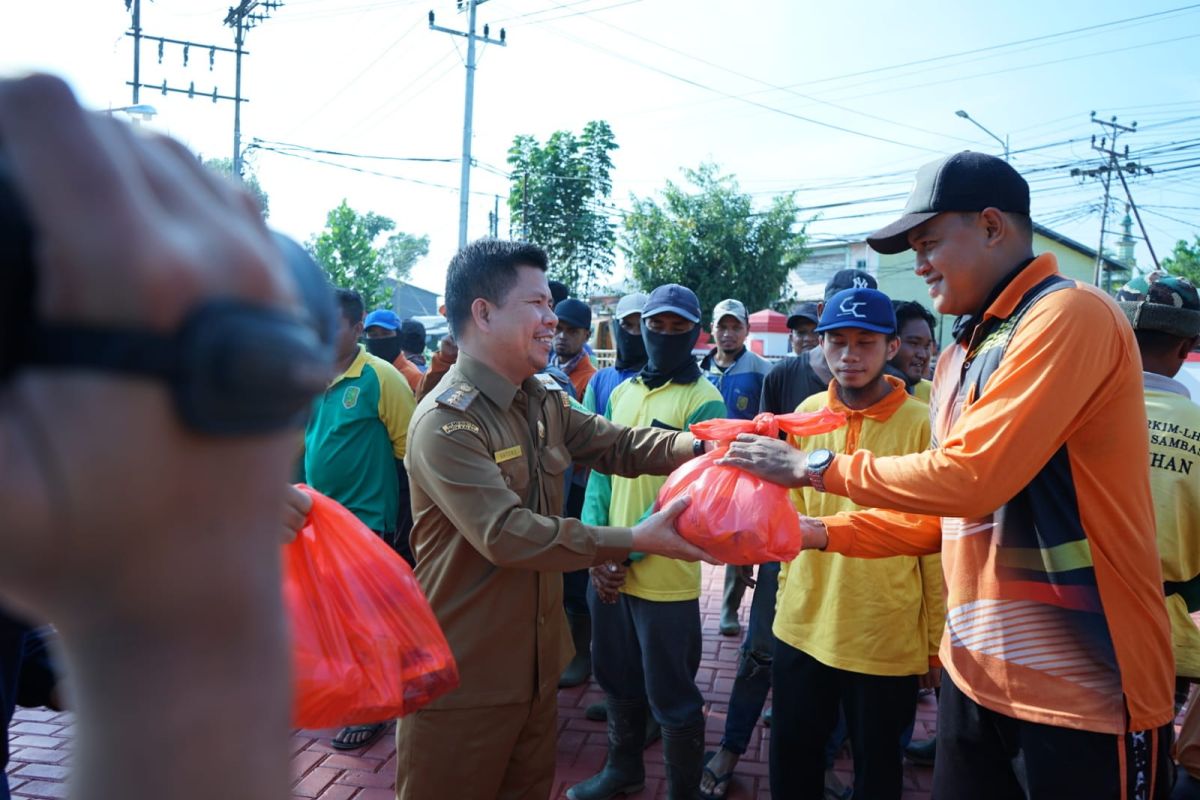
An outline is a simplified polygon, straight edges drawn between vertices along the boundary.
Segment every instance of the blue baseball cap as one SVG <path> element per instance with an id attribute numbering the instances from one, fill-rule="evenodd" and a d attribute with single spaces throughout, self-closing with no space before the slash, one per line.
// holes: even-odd
<path id="1" fill-rule="evenodd" d="M 890 335 L 894 335 L 897 327 L 894 309 L 890 298 L 882 292 L 869 288 L 852 288 L 838 292 L 827 300 L 816 332 L 821 333 L 831 330 L 846 328 L 858 328 Z"/>
<path id="2" fill-rule="evenodd" d="M 399 329 L 401 325 L 401 321 L 398 315 L 393 311 L 389 309 L 379 309 L 369 313 L 366 317 L 364 323 L 364 327 L 380 327 L 385 329 L 394 331 Z"/>
<path id="3" fill-rule="evenodd" d="M 674 313 L 694 323 L 700 323 L 700 305 L 697 297 L 693 291 L 686 287 L 676 284 L 664 284 L 654 289 L 650 294 L 641 312 L 643 319 L 667 312 Z"/>

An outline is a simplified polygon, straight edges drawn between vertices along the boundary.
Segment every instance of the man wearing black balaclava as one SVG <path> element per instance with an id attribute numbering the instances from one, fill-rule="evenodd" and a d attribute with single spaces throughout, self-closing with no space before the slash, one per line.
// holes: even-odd
<path id="1" fill-rule="evenodd" d="M 649 705 L 661 727 L 669 799 L 696 797 L 699 789 L 704 750 L 703 698 L 694 681 L 701 655 L 700 595 L 702 574 L 698 563 L 634 554 L 625 564 L 607 563 L 593 568 L 589 603 L 593 624 L 592 649 L 594 675 L 606 693 L 609 751 L 605 769 L 567 792 L 571 800 L 598 800 L 642 786 L 646 777 L 642 755 Z M 636 376 L 619 384 L 610 394 L 606 416 L 616 422 L 684 431 L 693 422 L 726 416 L 721 393 L 702 376 L 692 351 L 700 333 L 700 305 L 693 291 L 671 283 L 653 290 L 641 310 L 641 330 L 648 361 Z M 589 480 L 582 518 L 585 524 L 625 526 L 635 523 L 652 507 L 665 478 L 650 476 L 634 478 L 612 477 L 594 472 Z"/>

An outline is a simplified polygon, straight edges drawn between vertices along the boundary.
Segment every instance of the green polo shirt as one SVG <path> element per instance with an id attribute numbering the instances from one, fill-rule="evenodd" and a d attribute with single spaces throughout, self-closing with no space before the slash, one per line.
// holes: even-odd
<path id="1" fill-rule="evenodd" d="M 313 412 L 306 429 L 304 466 L 307 483 L 315 489 L 341 503 L 373 531 L 395 531 L 400 495 L 395 461 L 405 456 L 407 428 L 415 405 L 414 395 L 406 380 L 391 364 L 367 353 L 360 344 L 358 355 L 347 370 L 333 381 L 323 394 L 315 400 Z"/>

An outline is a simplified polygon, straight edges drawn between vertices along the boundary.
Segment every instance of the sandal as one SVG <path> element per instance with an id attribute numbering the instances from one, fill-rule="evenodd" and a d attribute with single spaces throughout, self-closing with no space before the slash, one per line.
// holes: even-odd
<path id="1" fill-rule="evenodd" d="M 730 783 L 734 774 L 733 770 L 723 775 L 719 776 L 711 769 L 706 765 L 715 757 L 716 752 L 710 751 L 705 753 L 705 765 L 703 769 L 703 773 L 710 777 L 714 783 L 714 791 L 709 794 L 700 789 L 698 793 L 703 800 L 724 800 L 728 793 Z"/>
<path id="2" fill-rule="evenodd" d="M 375 724 L 348 726 L 342 729 L 332 741 L 332 747 L 338 750 L 353 750 L 365 747 L 372 743 L 381 736 L 386 727 L 386 723 L 379 723 Z"/>

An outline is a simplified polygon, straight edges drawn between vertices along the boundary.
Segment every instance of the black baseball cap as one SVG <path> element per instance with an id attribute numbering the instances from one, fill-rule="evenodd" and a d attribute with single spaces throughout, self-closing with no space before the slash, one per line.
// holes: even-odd
<path id="1" fill-rule="evenodd" d="M 824 298 L 827 303 L 835 295 L 844 290 L 854 288 L 861 288 L 878 289 L 878 283 L 874 276 L 862 269 L 843 269 L 836 272 L 825 285 Z"/>
<path id="2" fill-rule="evenodd" d="M 787 327 L 793 329 L 797 327 L 805 320 L 810 321 L 815 324 L 819 324 L 820 318 L 818 311 L 817 303 L 809 301 L 801 303 L 795 306 L 787 320 Z"/>
<path id="3" fill-rule="evenodd" d="M 900 219 L 868 236 L 867 243 L 876 251 L 883 254 L 897 254 L 910 248 L 907 235 L 911 230 L 937 215 L 946 212 L 976 212 L 993 207 L 1005 212 L 1029 215 L 1030 197 L 1028 182 L 1007 162 L 994 156 L 970 151 L 963 151 L 918 168 L 915 184 Z"/>

